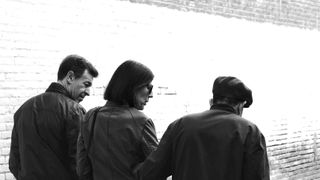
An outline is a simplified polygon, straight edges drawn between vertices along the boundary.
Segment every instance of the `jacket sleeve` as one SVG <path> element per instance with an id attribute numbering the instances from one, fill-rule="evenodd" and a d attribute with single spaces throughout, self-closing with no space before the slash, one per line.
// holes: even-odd
<path id="1" fill-rule="evenodd" d="M 69 168 L 71 172 L 73 180 L 74 179 L 78 179 L 77 173 L 76 170 L 76 163 L 77 145 L 77 141 L 79 133 L 79 129 L 80 123 L 84 117 L 85 110 L 83 108 L 79 108 L 72 117 L 72 119 L 67 120 L 66 125 L 66 134 L 67 144 L 68 150 Z"/>
<path id="2" fill-rule="evenodd" d="M 92 178 L 92 173 L 91 164 L 88 155 L 88 151 L 85 145 L 84 138 L 80 129 L 80 132 L 77 145 L 77 173 L 80 180 L 91 180 Z"/>
<path id="3" fill-rule="evenodd" d="M 77 173 L 80 180 L 91 180 L 93 179 L 92 174 L 92 169 L 91 162 L 88 155 L 89 153 L 88 147 L 89 137 L 91 132 L 89 131 L 92 129 L 93 123 L 92 121 L 93 115 L 96 110 L 90 110 L 85 116 L 83 120 L 81 121 L 80 126 L 80 131 L 77 144 Z"/>
<path id="4" fill-rule="evenodd" d="M 158 144 L 158 140 L 156 134 L 155 127 L 151 119 L 148 119 L 144 126 L 142 134 L 142 149 L 145 156 L 145 158 L 152 152 L 157 149 Z"/>
<path id="5" fill-rule="evenodd" d="M 174 133 L 174 129 L 175 123 L 171 123 L 165 132 L 161 140 L 157 149 L 148 156 L 146 160 L 135 169 L 135 173 L 139 180 L 164 180 L 169 176 L 172 174 L 172 168 L 171 161 L 173 145 Z"/>
<path id="6" fill-rule="evenodd" d="M 257 127 L 250 127 L 250 130 L 247 137 L 245 147 L 246 145 L 246 150 L 244 158 L 243 175 L 243 179 L 250 180 L 269 180 L 270 178 L 269 169 L 269 165 L 265 139 L 263 135 L 259 130 Z"/>
<path id="7" fill-rule="evenodd" d="M 9 168 L 12 173 L 15 177 L 16 179 L 18 178 L 18 174 L 20 170 L 20 156 L 19 151 L 18 136 L 16 128 L 16 120 L 14 123 L 13 131 L 12 129 L 11 141 L 11 145 L 9 159 Z"/>

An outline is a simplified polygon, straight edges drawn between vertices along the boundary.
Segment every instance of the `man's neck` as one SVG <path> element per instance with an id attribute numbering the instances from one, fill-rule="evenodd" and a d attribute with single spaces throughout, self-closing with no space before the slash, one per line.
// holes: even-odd
<path id="1" fill-rule="evenodd" d="M 59 80 L 55 83 L 57 83 L 61 85 L 65 88 L 67 89 L 67 83 L 63 80 Z"/>

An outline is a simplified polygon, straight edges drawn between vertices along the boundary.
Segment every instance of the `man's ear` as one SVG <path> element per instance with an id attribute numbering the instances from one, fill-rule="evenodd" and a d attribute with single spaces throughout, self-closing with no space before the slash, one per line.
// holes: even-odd
<path id="1" fill-rule="evenodd" d="M 235 110 L 236 110 L 236 114 L 239 114 L 237 115 L 242 116 L 243 111 L 244 107 L 244 106 L 246 102 L 238 102 L 240 103 L 236 103 L 238 104 L 234 106 Z"/>
<path id="2" fill-rule="evenodd" d="M 75 80 L 75 76 L 73 71 L 69 71 L 66 76 L 66 81 L 69 85 L 70 84 Z"/>

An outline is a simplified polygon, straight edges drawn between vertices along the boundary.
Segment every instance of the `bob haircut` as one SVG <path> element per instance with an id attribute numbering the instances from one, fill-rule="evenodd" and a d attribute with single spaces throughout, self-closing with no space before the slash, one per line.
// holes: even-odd
<path id="1" fill-rule="evenodd" d="M 127 60 L 118 67 L 114 73 L 104 93 L 104 99 L 122 105 L 127 104 L 131 107 L 134 107 L 134 94 L 137 89 L 144 86 L 149 84 L 154 79 L 154 75 L 150 69 L 144 65 L 138 62 L 131 60 Z"/>
<path id="2" fill-rule="evenodd" d="M 98 72 L 94 66 L 84 58 L 78 55 L 70 55 L 66 57 L 65 57 L 61 63 L 58 72 L 58 80 L 62 80 L 66 76 L 69 71 L 73 71 L 75 75 L 76 80 L 77 79 L 81 77 L 86 69 L 88 70 L 89 74 L 90 74 L 94 77 L 96 77 L 98 76 Z"/>

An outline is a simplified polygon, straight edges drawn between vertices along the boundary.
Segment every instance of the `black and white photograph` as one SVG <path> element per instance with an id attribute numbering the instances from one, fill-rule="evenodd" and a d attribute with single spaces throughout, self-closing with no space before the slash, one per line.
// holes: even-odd
<path id="1" fill-rule="evenodd" d="M 320 117 L 319 113 L 320 91 L 320 1 L 316 0 L 45 0 L 0 0 L 0 180 L 242 180 L 320 180 Z"/>

